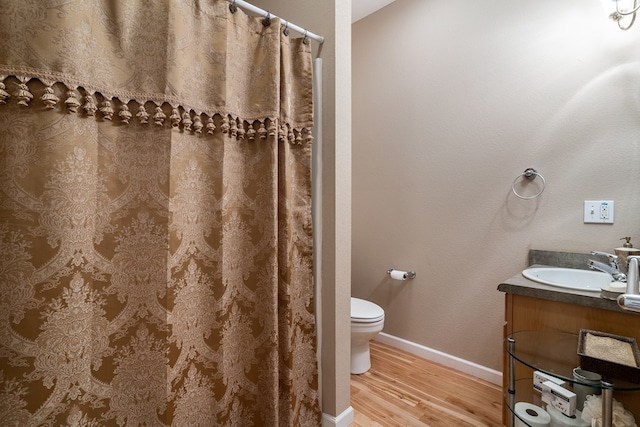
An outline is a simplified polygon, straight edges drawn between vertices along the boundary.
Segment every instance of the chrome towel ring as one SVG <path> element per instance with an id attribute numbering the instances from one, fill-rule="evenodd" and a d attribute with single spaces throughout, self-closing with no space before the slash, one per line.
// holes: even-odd
<path id="1" fill-rule="evenodd" d="M 535 169 L 531 168 L 527 168 L 524 172 L 516 177 L 512 184 L 512 191 L 515 196 L 521 199 L 534 199 L 540 196 L 544 191 L 546 187 L 546 181 L 543 176 L 538 173 Z M 542 186 L 539 192 L 531 196 L 524 196 L 518 193 L 515 188 L 516 183 L 523 177 L 529 180 L 534 180 L 538 175 L 542 182 Z"/>

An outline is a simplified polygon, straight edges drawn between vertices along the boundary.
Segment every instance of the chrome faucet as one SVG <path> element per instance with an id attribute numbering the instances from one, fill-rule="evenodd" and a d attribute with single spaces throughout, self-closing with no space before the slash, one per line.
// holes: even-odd
<path id="1" fill-rule="evenodd" d="M 618 256 L 613 254 L 602 252 L 596 251 L 592 251 L 591 254 L 594 255 L 599 255 L 606 256 L 609 261 L 608 265 L 604 263 L 597 261 L 593 260 L 589 260 L 587 264 L 589 268 L 610 274 L 615 281 L 623 282 L 627 281 L 627 275 L 623 272 L 621 270 Z"/>
<path id="2" fill-rule="evenodd" d="M 626 292 L 618 296 L 617 301 L 620 307 L 626 310 L 640 312 L 640 299 L 639 268 L 639 256 L 627 256 L 628 264 L 628 272 Z"/>

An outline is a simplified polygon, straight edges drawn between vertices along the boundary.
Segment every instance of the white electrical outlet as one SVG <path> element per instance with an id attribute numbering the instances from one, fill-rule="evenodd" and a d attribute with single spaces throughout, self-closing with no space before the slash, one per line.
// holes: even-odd
<path id="1" fill-rule="evenodd" d="M 584 201 L 584 223 L 614 223 L 614 201 Z"/>

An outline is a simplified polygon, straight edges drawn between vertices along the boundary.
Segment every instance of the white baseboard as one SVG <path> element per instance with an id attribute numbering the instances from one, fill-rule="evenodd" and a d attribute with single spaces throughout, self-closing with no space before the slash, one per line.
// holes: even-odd
<path id="1" fill-rule="evenodd" d="M 348 427 L 354 420 L 354 410 L 350 405 L 347 409 L 337 416 L 334 416 L 323 413 L 322 418 L 322 427 Z"/>
<path id="2" fill-rule="evenodd" d="M 415 355 L 476 377 L 497 385 L 502 385 L 502 373 L 463 359 L 442 352 L 416 343 L 381 332 L 373 339 L 380 342 L 406 351 Z"/>

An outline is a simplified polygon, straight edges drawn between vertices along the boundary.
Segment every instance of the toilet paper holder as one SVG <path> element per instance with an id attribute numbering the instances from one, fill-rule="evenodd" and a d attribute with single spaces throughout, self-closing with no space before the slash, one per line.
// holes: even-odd
<path id="1" fill-rule="evenodd" d="M 416 272 L 414 271 L 405 271 L 397 270 L 393 267 L 388 270 L 387 269 L 387 274 L 391 276 L 392 278 L 396 278 L 400 280 L 414 279 L 416 276 Z"/>

